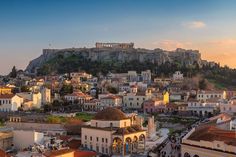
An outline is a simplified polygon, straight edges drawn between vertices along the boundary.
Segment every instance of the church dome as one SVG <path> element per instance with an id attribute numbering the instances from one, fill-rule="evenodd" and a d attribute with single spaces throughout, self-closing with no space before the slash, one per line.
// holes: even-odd
<path id="1" fill-rule="evenodd" d="M 116 121 L 126 119 L 128 118 L 126 116 L 121 110 L 114 108 L 109 107 L 99 112 L 95 115 L 94 120 L 103 120 L 112 121 Z"/>

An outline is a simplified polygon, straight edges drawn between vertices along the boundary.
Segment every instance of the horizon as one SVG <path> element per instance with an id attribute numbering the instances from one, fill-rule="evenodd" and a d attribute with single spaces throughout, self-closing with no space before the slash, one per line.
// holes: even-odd
<path id="1" fill-rule="evenodd" d="M 188 1 L 181 0 L 169 1 L 160 1 L 151 0 L 147 3 L 140 0 L 133 0 L 109 1 L 103 0 L 97 1 L 87 0 L 80 0 L 58 1 L 54 0 L 48 1 L 45 0 L 39 1 L 22 0 L 22 1 L 13 0 L 0 1 L 0 53 L 2 57 L 0 57 L 0 75 L 8 74 L 14 65 L 19 69 L 25 69 L 29 62 L 42 54 L 42 49 L 53 48 L 92 47 L 94 47 L 95 42 L 135 42 L 135 48 L 144 48 L 149 49 L 160 48 L 166 50 L 174 50 L 178 48 L 198 50 L 201 53 L 202 59 L 212 61 L 219 62 L 222 66 L 226 65 L 232 68 L 236 67 L 235 57 L 231 57 L 236 54 L 236 40 L 235 33 L 236 22 L 234 18 L 236 15 L 236 1 L 232 0 L 225 1 L 221 0 L 210 0 Z"/>

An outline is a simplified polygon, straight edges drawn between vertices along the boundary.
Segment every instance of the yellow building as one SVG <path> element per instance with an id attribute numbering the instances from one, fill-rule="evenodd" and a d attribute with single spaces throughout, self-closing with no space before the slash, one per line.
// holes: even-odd
<path id="1" fill-rule="evenodd" d="M 163 100 L 164 104 L 168 104 L 169 102 L 169 91 L 168 93 L 167 91 L 163 93 Z"/>
<path id="2" fill-rule="evenodd" d="M 12 94 L 12 88 L 4 86 L 0 86 L 0 95 L 11 94 Z"/>

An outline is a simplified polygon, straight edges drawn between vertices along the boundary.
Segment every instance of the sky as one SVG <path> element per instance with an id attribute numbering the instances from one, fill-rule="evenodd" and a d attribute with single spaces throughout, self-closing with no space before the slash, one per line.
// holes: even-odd
<path id="1" fill-rule="evenodd" d="M 168 50 L 173 50 L 177 48 L 196 49 L 200 51 L 203 59 L 219 62 L 223 65 L 227 65 L 236 68 L 236 0 L 130 0 L 0 0 L 0 74 L 8 74 L 11 69 L 14 65 L 19 69 L 24 69 L 28 65 L 29 61 L 41 55 L 42 49 L 47 48 L 91 47 L 95 47 L 95 42 L 134 42 L 136 47 L 152 49 L 156 48 L 160 48 Z"/>

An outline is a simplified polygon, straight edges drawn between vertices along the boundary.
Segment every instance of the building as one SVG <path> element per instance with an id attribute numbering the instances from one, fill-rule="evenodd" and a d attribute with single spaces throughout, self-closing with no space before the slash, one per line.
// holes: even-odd
<path id="1" fill-rule="evenodd" d="M 41 91 L 42 99 L 42 104 L 47 104 L 51 103 L 51 89 L 47 88 L 43 88 Z"/>
<path id="2" fill-rule="evenodd" d="M 100 99 L 102 106 L 107 107 L 121 107 L 122 103 L 122 97 L 114 95 L 109 95 L 101 98 Z"/>
<path id="3" fill-rule="evenodd" d="M 200 91 L 198 92 L 197 93 L 197 100 L 198 100 L 202 101 L 201 100 L 205 101 L 209 99 L 226 99 L 226 92 L 224 91 Z"/>
<path id="4" fill-rule="evenodd" d="M 138 75 L 136 71 L 128 71 L 128 75 L 127 78 L 128 76 L 127 80 L 130 82 L 137 82 L 138 80 Z"/>
<path id="5" fill-rule="evenodd" d="M 91 100 L 90 100 L 84 103 L 83 108 L 83 110 L 88 111 L 95 111 L 96 112 L 102 110 L 104 108 L 101 104 L 101 101 L 97 99 L 93 99 Z"/>
<path id="6" fill-rule="evenodd" d="M 13 143 L 13 135 L 12 131 L 1 131 L 0 134 L 0 149 L 5 150 L 9 149 L 9 147 L 10 149 Z"/>
<path id="7" fill-rule="evenodd" d="M 165 111 L 165 105 L 163 101 L 164 100 L 148 100 L 144 102 L 143 105 L 143 109 L 145 113 L 158 113 L 162 112 L 161 113 Z"/>
<path id="8" fill-rule="evenodd" d="M 181 145 L 181 151 L 182 157 L 236 157 L 236 134 L 235 130 L 230 130 L 230 126 L 229 124 L 232 120 L 233 119 L 229 119 L 223 120 L 226 115 L 221 114 L 221 115 L 211 118 L 209 123 L 201 125 L 196 128 L 194 128 L 188 133 L 183 137 Z"/>
<path id="9" fill-rule="evenodd" d="M 0 95 L 12 94 L 12 88 L 5 86 L 0 86 Z"/>
<path id="10" fill-rule="evenodd" d="M 68 101 L 74 103 L 77 101 L 78 104 L 83 104 L 88 101 L 92 99 L 93 98 L 89 95 L 85 94 L 81 92 L 73 92 L 75 93 L 65 95 L 64 98 Z"/>
<path id="11" fill-rule="evenodd" d="M 173 80 L 176 81 L 182 81 L 184 79 L 183 75 L 180 71 L 176 71 L 173 75 Z"/>
<path id="12" fill-rule="evenodd" d="M 149 70 L 145 70 L 147 71 L 142 71 L 141 73 L 142 81 L 144 82 L 151 83 L 151 71 Z"/>
<path id="13" fill-rule="evenodd" d="M 33 108 L 31 107 L 36 108 L 41 108 L 42 104 L 42 96 L 40 92 L 23 92 L 21 93 L 17 93 L 17 95 L 22 98 L 23 98 L 24 102 L 25 102 L 29 103 L 30 100 L 30 105 L 31 104 L 33 105 L 29 106 L 29 107 Z M 27 106 L 26 104 L 25 106 Z"/>
<path id="14" fill-rule="evenodd" d="M 44 134 L 39 132 L 28 130 L 14 130 L 13 133 L 13 143 L 15 148 L 18 149 L 24 149 L 30 147 L 28 146 L 32 146 L 36 143 L 37 144 L 42 144 L 44 138 Z"/>
<path id="15" fill-rule="evenodd" d="M 65 149 L 56 150 L 48 151 L 43 154 L 43 157 L 95 157 L 98 155 L 95 152 L 91 151 L 82 151 L 78 150 L 68 149 L 65 148 Z"/>
<path id="16" fill-rule="evenodd" d="M 142 130 L 141 125 L 136 125 L 132 118 L 128 117 L 122 112 L 118 109 L 112 108 L 109 107 L 97 113 L 94 119 L 91 120 L 91 125 L 82 127 L 82 136 L 81 138 L 83 147 L 88 148 L 95 151 L 103 154 L 120 156 L 130 154 L 131 152 L 135 153 L 136 152 L 144 152 L 145 148 L 146 131 Z"/>
<path id="17" fill-rule="evenodd" d="M 207 116 L 209 117 L 215 114 L 216 114 L 219 109 L 219 102 L 215 101 L 208 101 L 204 102 L 196 100 L 190 100 L 188 103 L 188 105 L 187 110 L 193 115 L 203 116 Z"/>
<path id="18" fill-rule="evenodd" d="M 172 80 L 169 78 L 154 78 L 154 83 L 155 83 L 162 86 L 168 86 L 171 82 Z"/>
<path id="19" fill-rule="evenodd" d="M 6 95 L 0 95 L 0 111 L 8 112 L 13 111 L 17 111 L 20 106 L 21 108 L 21 106 L 23 103 L 23 98 L 17 95 L 13 94 L 8 94 Z"/>
<path id="20" fill-rule="evenodd" d="M 104 43 L 96 42 L 96 48 L 119 48 L 123 49 L 134 48 L 134 43 Z"/>
<path id="21" fill-rule="evenodd" d="M 232 100 L 220 103 L 220 112 L 223 113 L 236 113 L 236 100 L 234 99 Z"/>
<path id="22" fill-rule="evenodd" d="M 127 94 L 123 96 L 123 103 L 125 108 L 130 109 L 143 109 L 143 102 L 148 100 L 152 98 L 152 95 L 151 90 L 146 90 L 145 92 L 129 93 L 127 93 Z"/>

